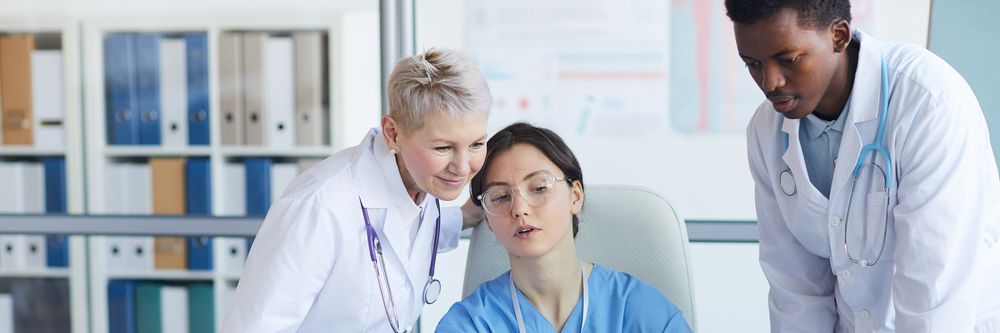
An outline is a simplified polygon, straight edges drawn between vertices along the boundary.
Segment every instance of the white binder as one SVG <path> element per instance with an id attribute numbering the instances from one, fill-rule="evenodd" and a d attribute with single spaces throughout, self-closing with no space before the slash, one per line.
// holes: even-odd
<path id="1" fill-rule="evenodd" d="M 241 272 L 246 259 L 247 251 L 247 240 L 244 238 L 217 238 L 221 241 L 219 243 L 224 251 L 222 268 L 228 273 L 239 273 Z"/>
<path id="2" fill-rule="evenodd" d="M 246 216 L 246 173 L 244 164 L 237 162 L 228 162 L 224 164 L 222 176 L 224 189 L 222 192 L 224 200 L 220 215 L 227 216 Z"/>
<path id="3" fill-rule="evenodd" d="M 299 166 L 295 163 L 273 163 L 271 171 L 271 199 L 272 203 L 278 200 L 281 195 L 292 181 L 299 173 Z"/>
<path id="4" fill-rule="evenodd" d="M 14 271 L 24 270 L 26 257 L 22 252 L 25 247 L 25 237 L 22 235 L 4 235 L 0 237 L 0 271 L 5 271 L 9 272 Z"/>
<path id="5" fill-rule="evenodd" d="M 14 333 L 14 322 L 15 316 L 13 302 L 13 298 L 11 294 L 0 294 L 0 333 Z"/>
<path id="6" fill-rule="evenodd" d="M 265 109 L 268 114 L 265 121 L 265 140 L 268 146 L 275 147 L 291 147 L 295 146 L 294 120 L 295 100 L 294 85 L 294 48 L 291 36 L 272 36 L 265 41 L 264 54 L 264 68 L 265 86 L 264 97 Z"/>
<path id="7" fill-rule="evenodd" d="M 63 67 L 62 50 L 33 50 L 31 56 L 31 73 L 32 99 L 34 115 L 34 144 L 36 148 L 60 150 L 65 149 L 66 141 L 64 124 Z"/>
<path id="8" fill-rule="evenodd" d="M 169 147 L 186 146 L 188 142 L 188 121 L 187 117 L 188 107 L 186 64 L 186 40 L 177 38 L 162 38 L 160 42 L 160 97 L 161 119 L 160 123 L 162 140 L 162 146 Z"/>
<path id="9" fill-rule="evenodd" d="M 160 287 L 161 297 L 161 325 L 162 333 L 188 333 L 189 326 L 188 305 L 188 291 L 186 287 L 182 286 L 176 286 L 164 285 Z"/>
<path id="10" fill-rule="evenodd" d="M 47 268 L 46 253 L 46 236 L 42 235 L 24 235 L 23 238 L 22 248 L 20 254 L 24 256 L 24 269 L 34 271 L 42 270 Z"/>
<path id="11" fill-rule="evenodd" d="M 129 176 L 129 210 L 132 215 L 152 215 L 152 171 L 150 165 L 146 163 L 130 163 L 128 172 Z M 151 236 L 131 236 L 126 243 L 129 249 L 127 260 L 131 270 L 138 271 L 149 271 L 153 270 L 154 264 L 154 238 Z"/>

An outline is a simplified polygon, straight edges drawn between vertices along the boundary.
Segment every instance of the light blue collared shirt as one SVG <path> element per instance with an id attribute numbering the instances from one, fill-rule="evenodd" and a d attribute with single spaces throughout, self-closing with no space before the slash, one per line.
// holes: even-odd
<path id="1" fill-rule="evenodd" d="M 800 121 L 800 140 L 809 179 L 813 186 L 829 199 L 832 179 L 847 116 L 849 110 L 850 100 L 848 100 L 843 111 L 836 120 L 828 121 L 821 119 L 814 114 L 810 114 Z"/>

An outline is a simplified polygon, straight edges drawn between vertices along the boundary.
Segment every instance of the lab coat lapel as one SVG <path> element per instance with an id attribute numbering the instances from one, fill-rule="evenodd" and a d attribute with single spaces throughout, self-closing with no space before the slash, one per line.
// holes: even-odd
<path id="1" fill-rule="evenodd" d="M 389 260 L 390 256 L 386 256 L 387 265 L 391 265 L 397 262 L 405 269 L 409 260 L 409 240 L 405 223 L 411 223 L 418 209 L 409 198 L 402 183 L 393 155 L 389 151 L 379 130 L 373 128 L 362 143 L 362 147 L 358 151 L 352 171 L 359 189 L 359 195 L 368 209 L 374 227 L 381 236 L 383 251 L 391 251 L 398 260 Z"/>
<path id="2" fill-rule="evenodd" d="M 807 198 L 810 203 L 817 207 L 826 207 L 826 198 L 813 186 L 809 180 L 799 136 L 800 131 L 801 121 L 797 119 L 790 119 L 784 118 L 782 127 L 783 136 L 787 134 L 788 144 L 782 158 L 792 173 L 795 183 L 796 191 L 795 195 Z"/>
<path id="3" fill-rule="evenodd" d="M 846 187 L 864 144 L 874 142 L 877 129 L 878 121 L 881 69 L 881 50 L 878 41 L 860 31 L 855 31 L 854 38 L 861 42 L 856 73 L 850 99 L 848 123 L 845 127 L 840 146 L 831 188 L 830 198 L 834 200 L 841 191 L 850 191 Z"/>

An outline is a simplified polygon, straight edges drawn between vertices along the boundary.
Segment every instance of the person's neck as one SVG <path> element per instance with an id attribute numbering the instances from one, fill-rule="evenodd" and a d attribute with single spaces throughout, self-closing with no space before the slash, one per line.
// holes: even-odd
<path id="1" fill-rule="evenodd" d="M 578 257 L 570 235 L 568 240 L 564 239 L 553 251 L 539 258 L 519 258 L 514 256 L 510 256 L 511 270 L 511 276 L 517 288 L 525 297 L 553 326 L 557 331 L 561 331 L 579 300 L 582 293 L 580 261 Z"/>
<path id="2" fill-rule="evenodd" d="M 401 180 L 408 195 L 415 204 L 420 205 L 423 200 L 425 192 L 417 185 L 410 175 L 405 165 L 405 163 L 399 155 L 394 155 L 396 163 Z"/>
<path id="3" fill-rule="evenodd" d="M 853 89 L 854 81 L 857 68 L 860 46 L 859 41 L 855 40 L 851 42 L 841 58 L 840 67 L 839 65 L 824 96 L 820 101 L 813 113 L 821 119 L 828 121 L 836 120 L 843 111 Z"/>

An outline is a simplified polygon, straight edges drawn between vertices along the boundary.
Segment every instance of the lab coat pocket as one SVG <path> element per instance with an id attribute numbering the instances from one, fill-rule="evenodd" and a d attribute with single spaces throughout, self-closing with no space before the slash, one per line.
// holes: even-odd
<path id="1" fill-rule="evenodd" d="M 869 193 L 867 196 L 866 205 L 866 215 L 865 223 L 867 227 L 865 231 L 866 244 L 879 244 L 884 241 L 888 220 L 887 212 L 889 208 L 887 200 L 888 196 L 887 192 L 881 191 Z M 874 248 L 869 251 L 879 251 L 879 248 Z"/>

